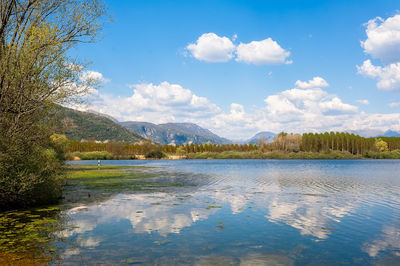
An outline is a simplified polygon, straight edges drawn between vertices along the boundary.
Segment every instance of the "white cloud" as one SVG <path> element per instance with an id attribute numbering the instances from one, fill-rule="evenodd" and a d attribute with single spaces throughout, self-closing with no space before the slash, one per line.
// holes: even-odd
<path id="1" fill-rule="evenodd" d="M 378 80 L 377 85 L 378 89 L 389 91 L 393 91 L 400 90 L 400 62 L 387 65 L 383 67 L 373 65 L 369 59 L 363 62 L 362 66 L 357 66 L 358 73 L 368 77 L 373 78 Z"/>
<path id="2" fill-rule="evenodd" d="M 388 105 L 393 108 L 398 107 L 400 107 L 400 102 L 393 102 Z"/>
<path id="3" fill-rule="evenodd" d="M 235 33 L 232 38 L 232 41 L 236 41 L 238 37 L 239 36 Z"/>
<path id="4" fill-rule="evenodd" d="M 261 65 L 266 64 L 289 64 L 293 62 L 285 59 L 290 56 L 290 52 L 284 49 L 275 41 L 270 38 L 266 39 L 261 41 L 253 41 L 249 43 L 240 43 L 237 48 L 236 52 L 237 56 L 236 61 L 251 64 Z"/>
<path id="5" fill-rule="evenodd" d="M 99 72 L 88 70 L 86 71 L 85 71 L 81 74 L 80 79 L 85 82 L 92 81 L 96 82 L 105 83 L 110 81 L 110 79 L 108 79 L 104 78 L 103 74 Z"/>
<path id="6" fill-rule="evenodd" d="M 221 112 L 221 109 L 206 98 L 195 95 L 192 91 L 188 90 L 177 84 L 171 84 L 167 82 L 163 82 L 158 85 L 147 83 L 132 85 L 129 87 L 133 88 L 133 95 L 125 98 L 102 94 L 92 100 L 92 104 L 91 108 L 99 112 L 108 114 L 122 121 L 130 120 L 133 121 L 147 121 L 156 123 L 160 123 L 178 121 L 184 121 L 199 119 L 206 117 L 212 116 Z"/>
<path id="7" fill-rule="evenodd" d="M 326 114 L 331 113 L 331 114 L 335 113 L 339 114 L 340 113 L 354 113 L 358 111 L 357 107 L 352 105 L 343 103 L 338 97 L 335 97 L 330 100 L 323 102 L 320 103 L 321 111 Z"/>
<path id="8" fill-rule="evenodd" d="M 237 46 L 232 42 L 238 39 L 237 33 L 233 35 L 232 40 L 225 36 L 221 37 L 213 33 L 205 33 L 199 37 L 197 41 L 188 45 L 185 49 L 190 52 L 192 56 L 201 61 L 210 62 L 226 62 L 231 60 L 234 56 L 234 52 L 236 51 L 236 61 L 251 64 L 261 65 L 268 64 L 290 64 L 293 62 L 286 58 L 290 56 L 290 52 L 284 49 L 275 41 L 270 38 L 260 41 L 253 41 L 247 44 L 241 43 Z"/>
<path id="9" fill-rule="evenodd" d="M 236 138 L 248 134 L 248 130 L 257 130 L 257 127 L 254 123 L 254 119 L 252 115 L 245 112 L 244 106 L 236 103 L 232 103 L 230 107 L 230 111 L 228 113 L 220 111 L 220 113 L 208 120 L 200 121 L 200 125 L 210 129 L 215 132 L 224 136 L 228 136 Z"/>
<path id="10" fill-rule="evenodd" d="M 371 20 L 366 23 L 367 29 L 366 28 L 367 39 L 361 42 L 361 46 L 364 48 L 364 52 L 372 56 L 373 58 L 380 59 L 384 65 L 380 66 L 373 65 L 369 59 L 363 62 L 362 66 L 357 66 L 358 73 L 371 78 L 378 80 L 377 85 L 378 89 L 389 91 L 393 91 L 400 90 L 400 15 L 398 14 L 385 20 L 379 17 Z"/>
<path id="11" fill-rule="evenodd" d="M 328 121 L 325 119 L 320 119 L 326 115 L 331 115 L 349 114 L 357 112 L 357 107 L 342 102 L 338 97 L 329 94 L 320 88 L 311 88 L 312 82 L 305 82 L 297 81 L 296 84 L 305 87 L 311 87 L 307 89 L 296 88 L 283 91 L 281 93 L 269 96 L 264 100 L 266 104 L 265 111 L 269 120 L 276 122 L 292 124 L 294 123 L 303 121 L 303 125 L 305 128 L 309 122 L 313 123 L 314 127 L 318 126 L 317 122 L 322 123 Z M 325 85 L 325 83 L 320 82 L 320 84 Z"/>
<path id="12" fill-rule="evenodd" d="M 368 114 L 359 111 L 358 107 L 344 102 L 339 96 L 331 94 L 321 88 L 329 85 L 322 77 L 315 77 L 309 81 L 296 81 L 296 87 L 266 96 L 264 101 L 265 105 L 247 108 L 239 103 L 232 103 L 229 110 L 225 111 L 217 105 L 206 98 L 195 94 L 190 90 L 178 84 L 163 82 L 159 84 L 145 83 L 130 86 L 133 90 L 132 95 L 127 97 L 109 95 L 100 93 L 92 97 L 91 104 L 87 109 L 110 115 L 121 121 L 145 121 L 155 123 L 180 122 L 188 122 L 195 123 L 221 136 L 233 139 L 246 139 L 258 132 L 263 131 L 279 132 L 283 131 L 300 133 L 305 132 L 312 132 L 360 130 L 390 130 L 400 131 L 400 114 Z"/>
<path id="13" fill-rule="evenodd" d="M 235 46 L 229 38 L 225 37 L 221 37 L 213 33 L 205 33 L 199 37 L 196 43 L 189 44 L 186 49 L 191 52 L 192 56 L 199 60 L 209 62 L 227 62 L 233 58 L 233 53 L 235 50 Z"/>
<path id="14" fill-rule="evenodd" d="M 367 38 L 365 41 L 361 41 L 361 45 L 364 49 L 365 53 L 370 54 L 374 58 L 381 59 L 384 64 L 391 63 L 400 61 L 400 15 L 398 14 L 385 20 L 379 17 L 375 18 L 371 20 L 366 23 L 367 28 L 366 30 Z"/>
<path id="15" fill-rule="evenodd" d="M 370 104 L 369 100 L 365 99 L 358 99 L 360 100 L 356 100 L 356 102 L 364 105 L 369 105 Z"/>
<path id="16" fill-rule="evenodd" d="M 308 81 L 308 82 L 297 80 L 295 84 L 296 84 L 297 87 L 302 89 L 319 88 L 328 87 L 329 85 L 323 78 L 319 77 L 314 77 L 313 79 Z"/>

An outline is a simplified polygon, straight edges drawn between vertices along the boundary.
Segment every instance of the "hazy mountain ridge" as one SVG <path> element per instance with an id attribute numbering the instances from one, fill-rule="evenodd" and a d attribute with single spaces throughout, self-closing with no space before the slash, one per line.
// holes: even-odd
<path id="1" fill-rule="evenodd" d="M 365 130 L 359 130 L 347 131 L 350 133 L 364 137 L 400 137 L 400 132 L 398 132 L 391 130 L 384 131 L 364 129 Z M 262 140 L 267 143 L 268 143 L 272 142 L 277 135 L 276 133 L 271 132 L 267 131 L 263 131 L 258 133 L 251 138 L 247 140 L 240 142 L 242 143 L 255 144 L 259 141 Z"/>
<path id="2" fill-rule="evenodd" d="M 128 121 L 126 122 L 120 122 L 120 124 L 128 129 L 141 136 L 145 138 L 149 138 L 154 142 L 162 144 L 169 144 L 171 143 L 181 145 L 181 144 L 190 143 L 199 144 L 208 142 L 218 144 L 227 143 L 231 143 L 229 139 L 222 138 L 208 130 L 201 127 L 195 124 L 189 123 L 173 123 L 159 124 L 159 125 L 147 122 Z"/>
<path id="3" fill-rule="evenodd" d="M 65 134 L 70 140 L 94 139 L 98 141 L 106 141 L 129 142 L 131 143 L 143 140 L 145 139 L 115 122 L 109 118 L 103 115 L 96 114 L 92 112 L 84 112 L 60 106 L 57 106 L 50 117 L 50 122 L 54 124 L 57 133 Z"/>
<path id="4" fill-rule="evenodd" d="M 139 122 L 135 121 L 119 122 L 111 116 L 90 110 L 84 112 L 64 107 L 57 106 L 52 122 L 55 123 L 58 133 L 66 134 L 69 139 L 77 140 L 88 139 L 94 139 L 100 141 L 134 142 L 146 139 L 149 139 L 156 143 L 163 144 L 168 144 L 173 143 L 178 145 L 188 143 L 200 144 L 209 142 L 217 144 L 232 143 L 229 139 L 223 138 L 213 133 L 209 130 L 192 123 L 174 123 L 156 124 L 148 122 Z M 385 131 L 364 129 L 365 130 L 355 130 L 347 132 L 366 137 L 400 137 L 400 132 L 389 130 Z M 255 144 L 262 140 L 267 143 L 272 142 L 277 134 L 269 131 L 259 132 L 249 139 L 241 141 L 234 141 L 237 143 Z"/>
<path id="5" fill-rule="evenodd" d="M 392 130 L 388 130 L 382 135 L 385 137 L 400 137 L 400 133 Z"/>
<path id="6" fill-rule="evenodd" d="M 267 143 L 273 142 L 273 141 L 277 134 L 276 134 L 272 132 L 267 131 L 263 131 L 258 133 L 251 138 L 245 141 L 245 143 L 250 144 L 255 144 L 260 141 L 263 141 Z"/>
<path id="7" fill-rule="evenodd" d="M 384 131 L 382 130 L 371 130 L 365 129 L 363 130 L 359 130 L 349 131 L 349 133 L 353 133 L 357 135 L 359 135 L 363 137 L 400 137 L 400 132 L 398 132 L 391 130 Z"/>

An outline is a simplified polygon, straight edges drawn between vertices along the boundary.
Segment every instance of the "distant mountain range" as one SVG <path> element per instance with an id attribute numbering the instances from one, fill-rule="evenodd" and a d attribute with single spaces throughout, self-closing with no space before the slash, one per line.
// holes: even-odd
<path id="1" fill-rule="evenodd" d="M 145 139 L 115 122 L 108 117 L 93 113 L 79 111 L 60 106 L 57 106 L 50 117 L 50 122 L 55 126 L 57 133 L 65 134 L 71 140 L 93 139 L 99 141 L 106 141 L 129 142 L 131 143 L 143 140 Z"/>
<path id="2" fill-rule="evenodd" d="M 107 141 L 129 142 L 131 143 L 148 139 L 156 143 L 163 144 L 177 144 L 179 145 L 189 143 L 199 144 L 204 143 L 211 143 L 215 144 L 232 143 L 229 139 L 223 138 L 213 133 L 209 130 L 192 123 L 175 123 L 155 124 L 147 122 L 136 122 L 132 121 L 126 122 L 118 122 L 114 117 L 93 111 L 83 112 L 56 105 L 55 111 L 50 121 L 53 123 L 58 133 L 63 133 L 71 140 L 94 139 L 100 141 Z M 400 137 L 400 133 L 392 130 L 383 131 L 375 130 L 359 130 L 349 132 L 365 137 Z M 255 144 L 261 140 L 267 143 L 272 142 L 277 134 L 268 131 L 264 131 L 258 133 L 248 140 L 238 141 L 235 143 L 250 143 Z"/>
<path id="3" fill-rule="evenodd" d="M 359 130 L 357 131 L 351 131 L 348 133 L 355 133 L 353 134 L 359 135 L 363 137 L 400 137 L 400 132 L 398 132 L 391 130 L 384 131 L 376 130 Z M 247 140 L 242 142 L 243 143 L 250 143 L 254 144 L 261 140 L 264 140 L 264 142 L 268 143 L 272 142 L 277 135 L 276 133 L 265 131 L 267 132 L 260 132 L 251 138 Z"/>
<path id="4" fill-rule="evenodd" d="M 120 122 L 120 126 L 121 125 L 135 133 L 144 138 L 148 138 L 154 142 L 162 144 L 177 144 L 179 145 L 187 143 L 199 144 L 208 142 L 218 144 L 227 143 L 231 143 L 229 139 L 222 138 L 208 130 L 201 127 L 195 124 L 191 123 L 176 123 L 156 124 L 145 122 L 128 121 L 130 122 Z"/>
<path id="5" fill-rule="evenodd" d="M 393 130 L 389 130 L 385 132 L 382 136 L 387 137 L 400 137 L 400 133 L 399 132 L 391 131 Z"/>
<path id="6" fill-rule="evenodd" d="M 378 130 L 370 130 L 366 129 L 364 130 L 360 130 L 350 131 L 350 133 L 355 133 L 353 134 L 359 135 L 363 137 L 400 137 L 400 132 L 398 132 L 391 130 L 384 131 Z"/>
<path id="7" fill-rule="evenodd" d="M 263 131 L 265 132 L 260 132 L 255 135 L 251 138 L 246 141 L 245 142 L 245 143 L 252 144 L 256 144 L 261 141 L 263 141 L 266 143 L 268 143 L 273 142 L 273 141 L 277 134 L 267 131 Z"/>

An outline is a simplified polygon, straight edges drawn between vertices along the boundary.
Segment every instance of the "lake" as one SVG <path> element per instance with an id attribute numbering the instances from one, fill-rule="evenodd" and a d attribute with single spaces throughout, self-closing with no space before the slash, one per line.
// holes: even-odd
<path id="1" fill-rule="evenodd" d="M 59 212 L 51 217 L 57 221 L 51 233 L 53 237 L 51 243 L 41 248 L 40 252 L 53 255 L 49 264 L 140 264 L 177 265 L 334 265 L 339 264 L 368 265 L 373 264 L 400 265 L 400 161 L 392 160 L 134 160 L 130 161 L 102 161 L 102 165 L 139 165 L 153 167 L 143 170 L 156 173 L 159 179 L 177 180 L 187 185 L 180 187 L 167 187 L 150 191 L 141 191 L 117 193 L 96 202 L 61 203 Z M 97 161 L 77 161 L 70 164 L 97 164 Z"/>

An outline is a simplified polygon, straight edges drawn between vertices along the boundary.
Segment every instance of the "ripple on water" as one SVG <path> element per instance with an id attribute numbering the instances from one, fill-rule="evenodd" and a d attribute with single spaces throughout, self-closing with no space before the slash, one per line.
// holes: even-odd
<path id="1" fill-rule="evenodd" d="M 296 160 L 290 161 L 268 160 L 215 160 L 193 161 L 178 161 L 131 162 L 160 168 L 144 170 L 157 174 L 159 179 L 190 184 L 186 186 L 150 192 L 124 192 L 100 201 L 61 207 L 65 225 L 55 233 L 62 241 L 55 240 L 52 245 L 58 249 L 58 259 L 53 260 L 53 264 L 93 264 L 97 263 L 114 264 L 148 264 L 255 265 L 330 264 L 334 263 L 355 264 L 391 263 L 400 265 L 400 182 L 398 176 L 400 169 L 398 161 L 308 161 Z M 130 160 L 116 163 L 131 164 Z"/>

